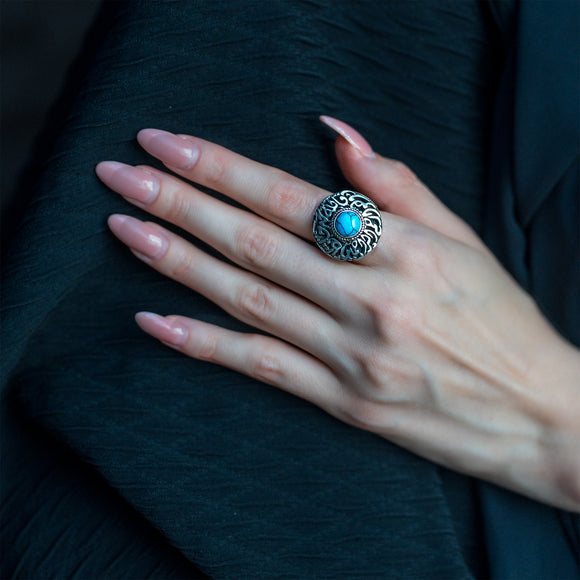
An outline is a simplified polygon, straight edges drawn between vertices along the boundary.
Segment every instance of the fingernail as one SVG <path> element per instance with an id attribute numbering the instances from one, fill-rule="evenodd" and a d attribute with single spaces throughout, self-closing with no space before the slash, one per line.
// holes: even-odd
<path id="1" fill-rule="evenodd" d="M 336 132 L 346 140 L 365 157 L 370 158 L 374 158 L 375 154 L 369 144 L 360 133 L 346 123 L 334 118 L 326 116 L 320 116 L 321 121 Z"/>
<path id="2" fill-rule="evenodd" d="M 142 222 L 132 217 L 118 214 L 113 214 L 108 219 L 108 224 L 111 230 L 119 240 L 126 244 L 146 261 L 161 258 L 167 250 L 168 246 L 168 239 L 154 225 Z"/>
<path id="3" fill-rule="evenodd" d="M 135 319 L 140 328 L 149 334 L 161 341 L 174 346 L 181 346 L 186 342 L 188 334 L 186 327 L 175 321 L 170 322 L 164 317 L 154 313 L 148 312 L 140 312 L 135 315 Z"/>
<path id="4" fill-rule="evenodd" d="M 145 150 L 166 164 L 181 170 L 190 169 L 195 163 L 199 156 L 199 151 L 189 139 L 175 135 L 165 131 L 154 129 L 144 129 L 139 132 L 137 136 L 137 140 Z"/>
<path id="5" fill-rule="evenodd" d="M 125 197 L 143 204 L 150 204 L 156 199 L 159 192 L 160 186 L 158 179 L 151 174 L 139 168 L 113 161 L 100 162 L 96 167 L 96 172 L 98 177 L 109 187 Z"/>

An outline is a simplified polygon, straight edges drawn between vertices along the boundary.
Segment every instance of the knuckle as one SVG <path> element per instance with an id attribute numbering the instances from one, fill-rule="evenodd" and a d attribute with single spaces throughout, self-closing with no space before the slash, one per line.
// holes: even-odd
<path id="1" fill-rule="evenodd" d="M 184 251 L 174 251 L 167 261 L 163 270 L 166 275 L 175 280 L 183 282 L 187 282 L 195 270 L 194 260 L 192 255 Z"/>
<path id="2" fill-rule="evenodd" d="M 218 358 L 218 338 L 213 335 L 207 334 L 195 347 L 192 353 L 194 357 L 204 361 L 216 363 L 219 362 Z"/>
<path id="3" fill-rule="evenodd" d="M 401 245 L 400 250 L 408 255 L 412 255 L 418 253 L 431 253 L 431 251 L 433 240 L 425 228 L 419 225 L 411 223 L 401 232 Z"/>
<path id="4" fill-rule="evenodd" d="M 226 181 L 226 175 L 228 168 L 228 164 L 224 156 L 218 152 L 214 152 L 205 159 L 204 158 L 203 171 L 204 180 L 207 186 L 213 189 L 220 189 L 218 187 Z"/>
<path id="5" fill-rule="evenodd" d="M 412 361 L 385 350 L 377 350 L 366 354 L 358 360 L 359 372 L 363 378 L 361 391 L 373 402 L 386 403 L 391 404 L 395 403 L 408 402 L 413 396 L 412 386 L 418 384 L 422 379 L 422 374 L 419 368 Z"/>
<path id="6" fill-rule="evenodd" d="M 282 384 L 283 380 L 283 370 L 279 360 L 264 343 L 263 338 L 257 335 L 252 338 L 251 351 L 251 356 L 248 362 L 248 374 L 254 378 L 263 382 L 277 384 Z"/>
<path id="7" fill-rule="evenodd" d="M 242 229 L 239 234 L 238 239 L 238 255 L 249 265 L 253 267 L 262 268 L 270 266 L 273 262 L 277 253 L 278 245 L 272 233 L 261 227 L 255 227 L 255 224 Z"/>
<path id="8" fill-rule="evenodd" d="M 307 201 L 309 198 L 305 186 L 292 179 L 286 178 L 281 178 L 270 185 L 266 193 L 266 208 L 268 212 L 272 217 L 280 219 L 286 219 L 290 216 L 299 214 L 306 209 Z"/>
<path id="9" fill-rule="evenodd" d="M 363 430 L 378 431 L 384 432 L 388 430 L 392 422 L 392 417 L 395 411 L 390 406 L 366 399 L 354 396 L 343 410 L 345 420 L 350 424 Z"/>
<path id="10" fill-rule="evenodd" d="M 405 270 L 418 279 L 423 280 L 429 280 L 431 286 L 435 282 L 438 269 L 437 264 L 438 262 L 435 254 L 431 249 L 427 249 L 424 251 L 414 253 L 412 257 L 410 257 L 405 266 Z"/>
<path id="11" fill-rule="evenodd" d="M 396 179 L 398 186 L 403 187 L 417 186 L 420 182 L 414 172 L 404 163 L 398 160 L 393 161 L 392 169 Z"/>
<path id="12" fill-rule="evenodd" d="M 417 308 L 407 299 L 393 298 L 383 307 L 382 314 L 378 318 L 378 322 L 381 326 L 379 328 L 382 332 L 382 336 L 387 335 L 391 341 L 397 337 L 413 335 L 417 329 L 419 322 L 419 313 Z"/>
<path id="13" fill-rule="evenodd" d="M 360 369 L 365 381 L 365 385 L 369 386 L 371 391 L 379 395 L 386 395 L 388 390 L 387 385 L 389 384 L 390 370 L 388 363 L 384 357 L 374 352 L 366 354 L 359 362 Z"/>
<path id="14" fill-rule="evenodd" d="M 438 261 L 437 243 L 433 236 L 424 228 L 413 225 L 410 225 L 400 238 L 396 250 L 396 257 L 399 267 L 405 271 L 416 274 L 432 274 L 437 265 Z"/>
<path id="15" fill-rule="evenodd" d="M 238 297 L 238 308 L 241 312 L 245 320 L 265 322 L 271 318 L 274 308 L 271 296 L 271 290 L 262 284 L 253 284 L 242 287 Z"/>
<path id="16" fill-rule="evenodd" d="M 388 346 L 394 344 L 402 335 L 411 333 L 415 326 L 418 314 L 409 296 L 402 296 L 393 291 L 388 292 L 382 292 L 374 296 L 370 296 L 361 304 L 368 326 L 372 331 L 372 335 L 379 345 Z"/>
<path id="17" fill-rule="evenodd" d="M 165 212 L 164 218 L 172 223 L 179 224 L 183 224 L 187 222 L 191 207 L 189 199 L 184 195 L 176 191 L 173 194 Z"/>

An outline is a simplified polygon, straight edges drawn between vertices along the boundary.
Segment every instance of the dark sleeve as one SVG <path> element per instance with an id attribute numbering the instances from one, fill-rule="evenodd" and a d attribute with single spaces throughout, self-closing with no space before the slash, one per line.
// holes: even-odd
<path id="1" fill-rule="evenodd" d="M 493 2 L 496 21 L 508 48 L 508 54 L 494 108 L 489 177 L 484 234 L 485 241 L 522 286 L 534 297 L 543 312 L 560 333 L 576 346 L 580 345 L 580 176 L 580 78 L 578 74 L 578 57 L 580 53 L 580 21 L 577 1 L 557 0 L 548 3 L 531 1 L 520 2 L 518 11 L 512 16 L 501 2 Z M 580 516 L 548 507 L 491 485 L 482 484 L 481 495 L 491 574 L 498 578 L 580 578 Z"/>

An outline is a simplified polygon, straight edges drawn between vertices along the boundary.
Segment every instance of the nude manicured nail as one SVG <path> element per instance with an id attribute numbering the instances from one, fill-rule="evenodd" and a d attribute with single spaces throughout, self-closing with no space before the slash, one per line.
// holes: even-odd
<path id="1" fill-rule="evenodd" d="M 156 199 L 159 192 L 160 186 L 158 179 L 149 173 L 139 168 L 113 161 L 100 162 L 96 167 L 96 172 L 98 177 L 109 187 L 125 197 L 143 204 L 150 204 Z"/>
<path id="2" fill-rule="evenodd" d="M 140 328 L 149 334 L 161 341 L 174 346 L 181 346 L 186 342 L 188 334 L 186 327 L 174 321 L 170 322 L 164 317 L 154 313 L 148 312 L 140 312 L 135 315 L 135 319 Z"/>
<path id="3" fill-rule="evenodd" d="M 114 214 L 109 217 L 108 224 L 115 236 L 146 260 L 151 259 L 159 259 L 164 255 L 168 247 L 168 240 L 156 227 L 151 224 L 145 223 L 132 217 L 118 214 Z"/>
<path id="4" fill-rule="evenodd" d="M 337 119 L 326 116 L 320 116 L 320 120 L 326 125 L 339 134 L 364 156 L 370 158 L 374 158 L 375 154 L 367 141 L 363 138 L 361 134 L 349 125 Z"/>
<path id="5" fill-rule="evenodd" d="M 154 129 L 144 129 L 139 132 L 137 136 L 137 140 L 145 150 L 168 165 L 183 170 L 191 168 L 195 163 L 199 156 L 199 151 L 189 139 L 175 135 L 165 131 Z"/>

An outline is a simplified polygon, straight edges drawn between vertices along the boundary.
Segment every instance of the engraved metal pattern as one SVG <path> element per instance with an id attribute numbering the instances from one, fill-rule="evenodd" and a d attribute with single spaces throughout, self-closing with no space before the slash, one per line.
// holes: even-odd
<path id="1" fill-rule="evenodd" d="M 346 190 L 327 196 L 318 207 L 313 217 L 313 233 L 317 244 L 324 253 L 335 259 L 345 261 L 354 261 L 362 258 L 376 247 L 382 232 L 382 220 L 380 212 L 376 205 L 367 197 L 357 192 Z M 335 226 L 336 218 L 345 211 L 352 211 L 359 216 L 361 223 L 360 230 L 354 235 L 349 237 L 340 235 Z"/>

